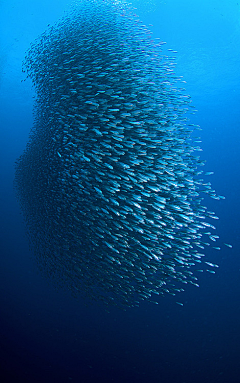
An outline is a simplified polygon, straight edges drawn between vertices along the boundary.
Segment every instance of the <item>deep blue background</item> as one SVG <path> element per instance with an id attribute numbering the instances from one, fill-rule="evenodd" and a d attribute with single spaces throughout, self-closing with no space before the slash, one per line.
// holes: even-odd
<path id="1" fill-rule="evenodd" d="M 14 162 L 24 149 L 32 123 L 33 91 L 29 82 L 22 82 L 21 63 L 31 42 L 70 7 L 67 0 L 0 0 L 0 247 L 0 382 L 110 382 L 123 383 L 136 382 L 191 383 L 240 382 L 240 259 L 239 255 L 240 243 L 239 214 L 240 154 L 240 2 L 232 0 L 154 0 L 150 1 L 136 0 L 131 2 L 138 7 L 138 13 L 145 24 L 153 24 L 152 30 L 155 36 L 168 43 L 165 47 L 177 50 L 177 74 L 185 76 L 187 92 L 191 95 L 198 112 L 191 121 L 201 125 L 203 156 L 207 161 L 206 171 L 214 171 L 211 181 L 218 193 L 226 196 L 224 201 L 206 200 L 207 206 L 221 218 L 215 223 L 222 242 L 232 243 L 233 249 L 223 246 L 221 251 L 208 250 L 208 259 L 221 265 L 215 274 L 200 274 L 200 287 L 189 286 L 177 299 L 185 303 L 183 307 L 176 304 L 173 297 L 162 298 L 157 306 L 145 302 L 138 308 L 130 309 L 125 312 L 111 307 L 108 314 L 103 306 L 72 298 L 69 292 L 55 290 L 50 281 L 44 280 L 38 271 L 34 258 L 28 247 L 22 216 L 13 190 Z"/>

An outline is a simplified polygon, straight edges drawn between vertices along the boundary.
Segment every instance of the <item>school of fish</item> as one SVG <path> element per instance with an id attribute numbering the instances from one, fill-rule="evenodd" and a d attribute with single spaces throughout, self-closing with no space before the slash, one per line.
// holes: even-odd
<path id="1" fill-rule="evenodd" d="M 18 197 L 24 214 L 31 243 L 41 269 L 61 285 L 66 286 L 75 294 L 82 293 L 94 299 L 122 306 L 134 306 L 144 299 L 159 303 L 158 295 L 173 294 L 184 290 L 182 284 L 191 283 L 197 285 L 196 269 L 204 262 L 204 248 L 219 238 L 212 234 L 214 227 L 208 220 L 218 218 L 203 205 L 203 198 L 207 194 L 216 199 L 221 198 L 202 177 L 203 172 L 200 167 L 204 164 L 199 155 L 198 137 L 193 138 L 193 133 L 199 128 L 188 122 L 188 114 L 191 110 L 190 97 L 186 95 L 181 82 L 174 74 L 174 58 L 162 54 L 162 42 L 153 38 L 148 28 L 142 24 L 132 7 L 123 1 L 97 0 L 83 0 L 75 9 L 43 34 L 31 45 L 24 62 L 26 77 L 32 79 L 36 92 L 34 111 L 34 123 L 26 149 L 17 161 L 15 183 Z M 210 272 L 218 265 L 205 261 Z"/>

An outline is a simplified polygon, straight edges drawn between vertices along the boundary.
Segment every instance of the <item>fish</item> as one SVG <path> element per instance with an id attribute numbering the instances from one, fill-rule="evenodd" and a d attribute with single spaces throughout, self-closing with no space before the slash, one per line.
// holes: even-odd
<path id="1" fill-rule="evenodd" d="M 209 213 L 202 202 L 205 195 L 218 199 L 210 183 L 201 178 L 204 161 L 196 154 L 199 150 L 191 136 L 199 127 L 189 123 L 186 114 L 191 108 L 190 99 L 172 68 L 173 57 L 167 57 L 162 51 L 163 42 L 153 39 L 149 30 L 142 23 L 131 6 L 124 1 L 96 0 L 83 0 L 70 13 L 48 29 L 31 44 L 23 65 L 24 71 L 35 87 L 34 124 L 25 150 L 16 161 L 14 186 L 26 223 L 28 235 L 38 264 L 43 273 L 57 284 L 70 290 L 74 296 L 81 294 L 94 300 L 123 307 L 134 307 L 144 300 L 156 302 L 154 296 L 174 295 L 184 290 L 178 285 L 189 283 L 197 286 L 194 266 L 203 260 L 197 248 L 204 249 L 210 238 L 215 242 L 219 238 L 204 230 L 216 229 L 206 220 L 214 217 L 214 212 Z M 210 262 L 205 265 L 218 267 Z"/>

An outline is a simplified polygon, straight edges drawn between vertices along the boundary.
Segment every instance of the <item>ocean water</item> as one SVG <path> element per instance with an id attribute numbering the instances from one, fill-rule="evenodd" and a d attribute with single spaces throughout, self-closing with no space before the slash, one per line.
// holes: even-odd
<path id="1" fill-rule="evenodd" d="M 167 43 L 164 49 L 176 50 L 176 73 L 186 81 L 185 88 L 198 112 L 191 116 L 191 122 L 201 126 L 202 158 L 206 160 L 205 170 L 215 172 L 209 179 L 217 193 L 226 196 L 225 200 L 206 199 L 206 204 L 220 219 L 214 222 L 220 239 L 221 251 L 208 248 L 205 255 L 210 261 L 219 265 L 216 274 L 204 273 L 199 275 L 199 288 L 186 284 L 185 291 L 176 297 L 166 296 L 158 300 L 158 306 L 144 301 L 139 307 L 122 310 L 99 303 L 80 298 L 74 298 L 69 291 L 55 288 L 50 280 L 45 279 L 39 271 L 27 238 L 23 217 L 13 188 L 14 164 L 25 148 L 33 121 L 32 113 L 34 92 L 30 81 L 23 82 L 22 62 L 30 45 L 49 25 L 53 25 L 71 6 L 71 2 L 63 0 L 41 1 L 28 1 L 0 0 L 0 9 L 0 217 L 1 221 L 0 280 L 1 309 L 0 314 L 0 381 L 5 382 L 91 382 L 135 383 L 150 382 L 172 383 L 225 382 L 234 383 L 239 381 L 240 329 L 239 325 L 240 305 L 239 261 L 240 233 L 238 216 L 240 212 L 239 195 L 240 178 L 239 173 L 240 157 L 239 153 L 240 133 L 240 3 L 233 0 L 201 0 L 132 1 L 141 19 L 152 31 L 154 36 Z M 232 250 L 223 244 L 232 243 Z M 183 306 L 177 305 L 175 301 L 181 301 Z"/>

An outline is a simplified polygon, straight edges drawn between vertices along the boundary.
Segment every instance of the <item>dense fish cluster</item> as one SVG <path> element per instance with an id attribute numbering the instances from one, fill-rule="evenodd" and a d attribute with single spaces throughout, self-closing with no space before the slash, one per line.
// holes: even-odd
<path id="1" fill-rule="evenodd" d="M 124 2 L 103 0 L 81 1 L 79 6 L 55 26 L 50 28 L 31 46 L 25 61 L 25 70 L 36 88 L 35 121 L 26 150 L 16 163 L 16 188 L 25 217 L 31 242 L 40 266 L 46 273 L 65 285 L 75 293 L 82 292 L 95 299 L 101 299 L 107 303 L 132 306 L 144 299 L 155 301 L 154 296 L 184 290 L 180 282 L 197 284 L 195 266 L 202 262 L 204 248 L 211 238 L 214 242 L 218 237 L 210 232 L 214 227 L 206 220 L 217 217 L 203 206 L 204 193 L 218 199 L 210 185 L 200 178 L 202 161 L 197 153 L 200 149 L 191 137 L 195 127 L 189 124 L 186 115 L 190 102 L 173 71 L 173 60 L 163 55 L 160 41 L 152 39 L 150 31 L 140 21 L 131 7 Z M 209 270 L 217 265 L 208 262 Z"/>

